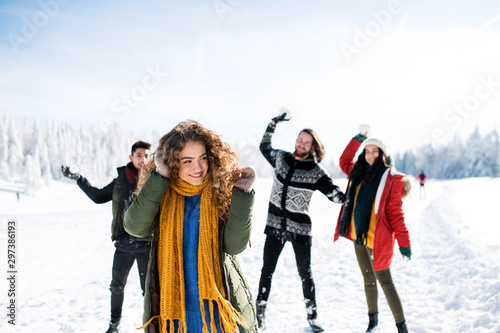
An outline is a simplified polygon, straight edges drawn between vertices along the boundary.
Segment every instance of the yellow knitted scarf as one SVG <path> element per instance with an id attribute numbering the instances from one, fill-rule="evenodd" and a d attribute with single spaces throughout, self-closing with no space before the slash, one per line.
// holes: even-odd
<path id="1" fill-rule="evenodd" d="M 186 333 L 185 292 L 183 262 L 183 229 L 185 196 L 193 196 L 201 193 L 199 237 L 198 246 L 198 272 L 200 304 L 203 321 L 203 333 L 209 332 L 205 318 L 205 311 L 204 300 L 208 301 L 210 317 L 210 332 L 217 332 L 214 317 L 214 302 L 218 305 L 219 321 L 224 332 L 237 332 L 237 324 L 246 326 L 244 319 L 233 307 L 227 299 L 221 270 L 219 246 L 219 220 L 218 211 L 212 193 L 212 188 L 209 184 L 208 174 L 200 186 L 191 185 L 180 179 L 171 183 L 161 203 L 160 212 L 158 255 L 158 269 L 160 289 L 160 332 L 167 332 L 167 322 L 173 332 L 174 320 L 178 321 L 179 333 Z M 151 320 L 159 316 L 155 316 L 148 321 L 147 326 Z"/>

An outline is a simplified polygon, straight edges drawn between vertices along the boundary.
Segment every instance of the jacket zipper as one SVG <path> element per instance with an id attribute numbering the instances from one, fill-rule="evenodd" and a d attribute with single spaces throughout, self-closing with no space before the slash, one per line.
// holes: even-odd
<path id="1" fill-rule="evenodd" d="M 282 235 L 281 240 L 283 244 L 285 242 L 286 228 L 286 205 L 288 186 L 291 179 L 298 163 L 298 161 L 294 159 L 293 165 L 291 166 L 284 183 L 281 202 L 281 206 L 283 214 L 282 217 Z"/>

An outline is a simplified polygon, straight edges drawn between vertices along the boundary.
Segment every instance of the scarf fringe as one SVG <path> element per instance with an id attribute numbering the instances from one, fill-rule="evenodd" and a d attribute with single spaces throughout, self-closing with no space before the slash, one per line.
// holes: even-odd
<path id="1" fill-rule="evenodd" d="M 221 328 L 223 332 L 237 332 L 238 325 L 246 328 L 248 327 L 245 320 L 233 307 L 229 301 L 223 298 L 218 299 L 204 300 L 200 300 L 200 306 L 202 314 L 203 322 L 203 333 L 217 332 L 215 317 L 215 311 L 214 303 L 217 304 L 218 312 L 218 317 Z M 208 329 L 208 325 L 204 316 L 205 312 L 205 301 L 207 301 L 209 309 L 210 319 L 210 332 Z"/>
<path id="2" fill-rule="evenodd" d="M 174 328 L 175 326 L 175 321 L 173 321 L 177 319 L 163 319 L 159 320 L 159 332 L 162 333 L 168 333 L 167 328 L 170 322 L 170 324 L 171 328 L 175 330 Z M 177 332 L 180 333 L 186 333 L 187 331 L 187 326 L 185 321 L 179 320 L 178 321 L 178 328 Z M 160 315 L 156 315 L 156 316 L 151 317 L 142 327 L 136 328 L 136 330 L 144 329 L 155 319 L 160 319 Z M 212 330 L 212 332 L 216 332 L 216 330 Z"/>
<path id="3" fill-rule="evenodd" d="M 167 324 L 174 325 L 174 320 L 178 321 L 178 333 L 185 333 L 187 329 L 185 306 L 185 300 L 183 258 L 183 241 L 184 197 L 201 193 L 200 210 L 200 222 L 198 246 L 198 284 L 200 296 L 200 307 L 203 324 L 203 333 L 217 332 L 214 309 L 217 304 L 219 311 L 219 321 L 222 331 L 228 333 L 236 332 L 239 325 L 247 327 L 244 319 L 226 298 L 219 254 L 219 218 L 208 175 L 200 186 L 194 186 L 180 180 L 173 182 L 162 200 L 160 208 L 160 235 L 158 247 L 158 264 L 160 288 L 160 315 L 150 319 L 144 328 L 155 318 L 159 316 L 159 332 L 166 333 Z M 208 301 L 208 312 L 210 320 L 210 331 L 206 319 L 205 301 Z"/>
<path id="4" fill-rule="evenodd" d="M 162 333 L 168 333 L 167 329 L 168 328 L 170 323 L 170 330 L 168 330 L 172 332 L 175 331 L 175 323 L 174 319 L 163 319 L 160 321 L 160 325 L 159 332 Z M 186 323 L 185 321 L 178 320 L 178 326 L 177 333 L 185 333 L 187 332 L 187 328 Z"/>
<path id="5" fill-rule="evenodd" d="M 245 320 L 232 306 L 230 302 L 224 299 L 219 299 L 219 301 L 215 300 L 208 300 L 210 317 L 210 328 L 211 332 L 217 332 L 215 320 L 214 301 L 218 306 L 218 317 L 221 328 L 224 332 L 235 332 L 238 326 L 248 327 Z M 159 321 L 159 333 L 167 332 L 168 322 L 172 325 L 175 325 L 174 319 L 163 319 Z M 203 333 L 209 333 L 207 321 L 206 323 L 204 300 L 200 300 L 200 305 L 203 323 Z M 186 322 L 182 320 L 178 319 L 179 333 L 185 333 L 187 329 Z M 160 319 L 160 315 L 157 315 L 150 318 L 143 326 L 136 328 L 136 330 L 144 329 L 151 324 L 154 319 Z M 220 303 L 225 303 L 229 308 L 228 310 Z"/>
<path id="6" fill-rule="evenodd" d="M 156 316 L 151 317 L 142 327 L 136 328 L 136 330 L 145 329 L 152 321 L 153 320 L 157 318 L 160 318 L 160 315 L 156 315 Z"/>
<path id="7" fill-rule="evenodd" d="M 367 235 L 365 234 L 357 234 L 356 237 L 355 244 L 358 245 L 367 245 L 368 239 Z"/>

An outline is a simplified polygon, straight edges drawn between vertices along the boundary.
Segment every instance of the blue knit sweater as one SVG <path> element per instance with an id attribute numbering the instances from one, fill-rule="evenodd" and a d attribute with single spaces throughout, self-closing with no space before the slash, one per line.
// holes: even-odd
<path id="1" fill-rule="evenodd" d="M 184 269 L 185 290 L 186 300 L 185 305 L 186 309 L 187 333 L 195 333 L 202 332 L 203 322 L 200 310 L 200 301 L 198 281 L 198 248 L 199 234 L 200 212 L 200 204 L 201 194 L 189 197 L 185 197 L 185 207 L 183 227 L 183 247 Z M 218 320 L 218 311 L 215 303 L 214 313 L 216 320 L 217 332 L 222 332 Z M 208 311 L 206 311 L 205 316 L 210 332 L 210 319 Z M 207 301 L 205 301 L 205 309 L 208 309 Z M 176 326 L 175 332 L 178 331 Z"/>

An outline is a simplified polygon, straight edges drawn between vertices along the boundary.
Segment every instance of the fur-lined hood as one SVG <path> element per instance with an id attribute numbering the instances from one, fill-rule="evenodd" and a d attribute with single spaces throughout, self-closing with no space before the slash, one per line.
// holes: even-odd
<path id="1" fill-rule="evenodd" d="M 401 197 L 405 198 L 411 192 L 412 186 L 412 182 L 411 177 L 403 173 L 397 171 L 395 167 L 393 165 L 390 170 L 391 170 L 391 174 L 395 176 L 399 176 L 402 177 L 402 180 L 404 184 L 404 189 L 403 196 Z"/>
<path id="2" fill-rule="evenodd" d="M 410 178 L 405 174 L 398 172 L 395 167 L 389 167 L 384 173 L 380 181 L 380 182 L 375 199 L 375 212 L 377 214 L 380 203 L 383 193 L 384 195 L 385 188 L 389 175 L 394 178 L 399 178 L 403 181 L 404 187 L 404 191 L 402 197 L 403 198 L 407 196 L 411 190 L 411 186 L 412 187 Z"/>
<path id="3" fill-rule="evenodd" d="M 410 192 L 412 188 L 412 183 L 410 177 L 405 175 L 402 179 L 402 180 L 404 184 L 404 189 L 403 198 L 405 198 Z"/>

